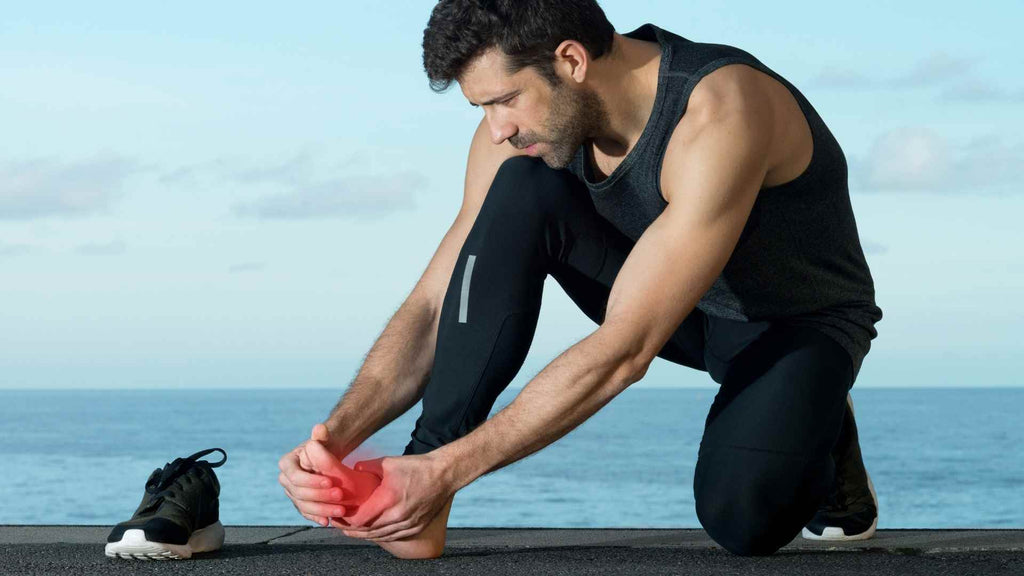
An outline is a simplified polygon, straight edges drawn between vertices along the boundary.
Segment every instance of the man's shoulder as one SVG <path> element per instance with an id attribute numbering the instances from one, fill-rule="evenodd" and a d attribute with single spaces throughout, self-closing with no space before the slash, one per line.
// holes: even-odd
<path id="1" fill-rule="evenodd" d="M 765 126 L 771 124 L 765 131 L 772 132 L 778 131 L 774 123 L 765 123 L 765 119 L 771 117 L 771 96 L 759 70 L 744 64 L 726 64 L 703 77 L 695 86 L 690 96 L 686 110 L 670 134 L 663 159 L 663 166 L 660 184 L 663 190 L 671 188 L 670 180 L 686 177 L 673 169 L 673 159 L 684 153 L 701 131 L 720 125 L 724 126 L 723 119 L 739 116 L 749 116 L 751 125 Z M 767 138 L 774 138 L 774 133 Z"/>
<path id="2" fill-rule="evenodd" d="M 728 116 L 747 115 L 755 119 L 771 114 L 771 93 L 759 70 L 743 64 L 727 64 L 709 73 L 696 84 L 690 96 L 685 112 L 671 131 L 665 157 L 670 157 L 672 153 L 681 151 L 685 144 L 706 127 Z"/>
<path id="3" fill-rule="evenodd" d="M 723 113 L 734 112 L 758 106 L 766 101 L 769 89 L 765 81 L 765 73 L 745 63 L 729 63 L 721 66 L 702 77 L 693 88 L 685 112 L 680 121 L 699 122 Z"/>

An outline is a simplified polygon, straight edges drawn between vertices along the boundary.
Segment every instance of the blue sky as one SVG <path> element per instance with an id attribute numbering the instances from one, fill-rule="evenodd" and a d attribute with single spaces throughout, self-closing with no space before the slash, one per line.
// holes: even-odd
<path id="1" fill-rule="evenodd" d="M 6 7 L 0 33 L 0 387 L 343 387 L 351 380 L 364 355 L 422 273 L 459 208 L 469 139 L 483 112 L 469 106 L 456 86 L 443 96 L 430 92 L 421 61 L 422 32 L 434 2 L 382 3 L 177 3 L 171 8 L 124 2 L 18 4 Z M 649 21 L 692 40 L 740 46 L 795 84 L 814 105 L 843 147 L 851 167 L 851 199 L 884 316 L 856 386 L 1019 386 L 1024 277 L 1020 215 L 1024 213 L 1024 80 L 1019 28 L 1024 9 L 1019 2 L 938 3 L 932 2 L 865 2 L 840 8 L 815 2 L 730 2 L 728 10 L 707 2 L 605 1 L 600 3 L 620 34 Z M 515 388 L 595 328 L 549 278 L 536 338 Z M 708 376 L 658 359 L 640 386 L 715 386 Z"/>

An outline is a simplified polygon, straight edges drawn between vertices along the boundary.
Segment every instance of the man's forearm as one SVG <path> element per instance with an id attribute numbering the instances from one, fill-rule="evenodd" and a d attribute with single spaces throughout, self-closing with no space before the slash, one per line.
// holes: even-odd
<path id="1" fill-rule="evenodd" d="M 436 336 L 436 310 L 429 300 L 414 292 L 396 312 L 369 352 L 356 377 L 325 422 L 332 437 L 332 451 L 347 455 L 369 437 L 415 405 L 421 398 L 433 364 Z"/>
<path id="2" fill-rule="evenodd" d="M 600 329 L 560 355 L 526 385 L 513 402 L 465 436 L 435 450 L 431 454 L 441 459 L 456 489 L 460 489 L 484 474 L 494 471 L 531 454 L 560 438 L 594 414 L 628 386 L 639 379 L 635 360 L 624 350 L 619 339 Z"/>

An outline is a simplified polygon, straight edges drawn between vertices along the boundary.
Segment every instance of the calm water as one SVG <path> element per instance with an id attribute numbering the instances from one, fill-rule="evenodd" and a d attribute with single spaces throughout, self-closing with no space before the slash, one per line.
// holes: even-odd
<path id="1" fill-rule="evenodd" d="M 222 483 L 221 516 L 226 524 L 305 524 L 277 484 L 277 458 L 305 438 L 312 424 L 322 419 L 339 395 L 330 390 L 131 391 L 0 391 L 0 524 L 113 524 L 131 516 L 140 499 L 148 473 L 176 457 L 217 445 L 229 452 L 228 464 L 216 470 Z M 692 478 L 704 420 L 715 389 L 632 389 L 628 390 L 570 434 L 538 453 L 482 478 L 457 493 L 449 526 L 700 528 L 694 509 Z M 881 501 L 879 528 L 1024 528 L 1023 389 L 854 389 L 853 395 L 865 461 Z M 366 442 L 376 455 L 401 454 L 420 410 L 419 404 Z M 510 388 L 498 399 L 495 412 L 510 402 L 518 391 Z"/>

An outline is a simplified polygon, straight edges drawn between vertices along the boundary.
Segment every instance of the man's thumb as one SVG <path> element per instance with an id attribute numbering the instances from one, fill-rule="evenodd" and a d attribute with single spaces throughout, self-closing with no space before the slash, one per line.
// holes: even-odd
<path id="1" fill-rule="evenodd" d="M 325 424 L 319 423 L 312 428 L 311 437 L 312 440 L 317 441 L 325 445 L 329 443 L 330 439 L 329 432 Z"/>

